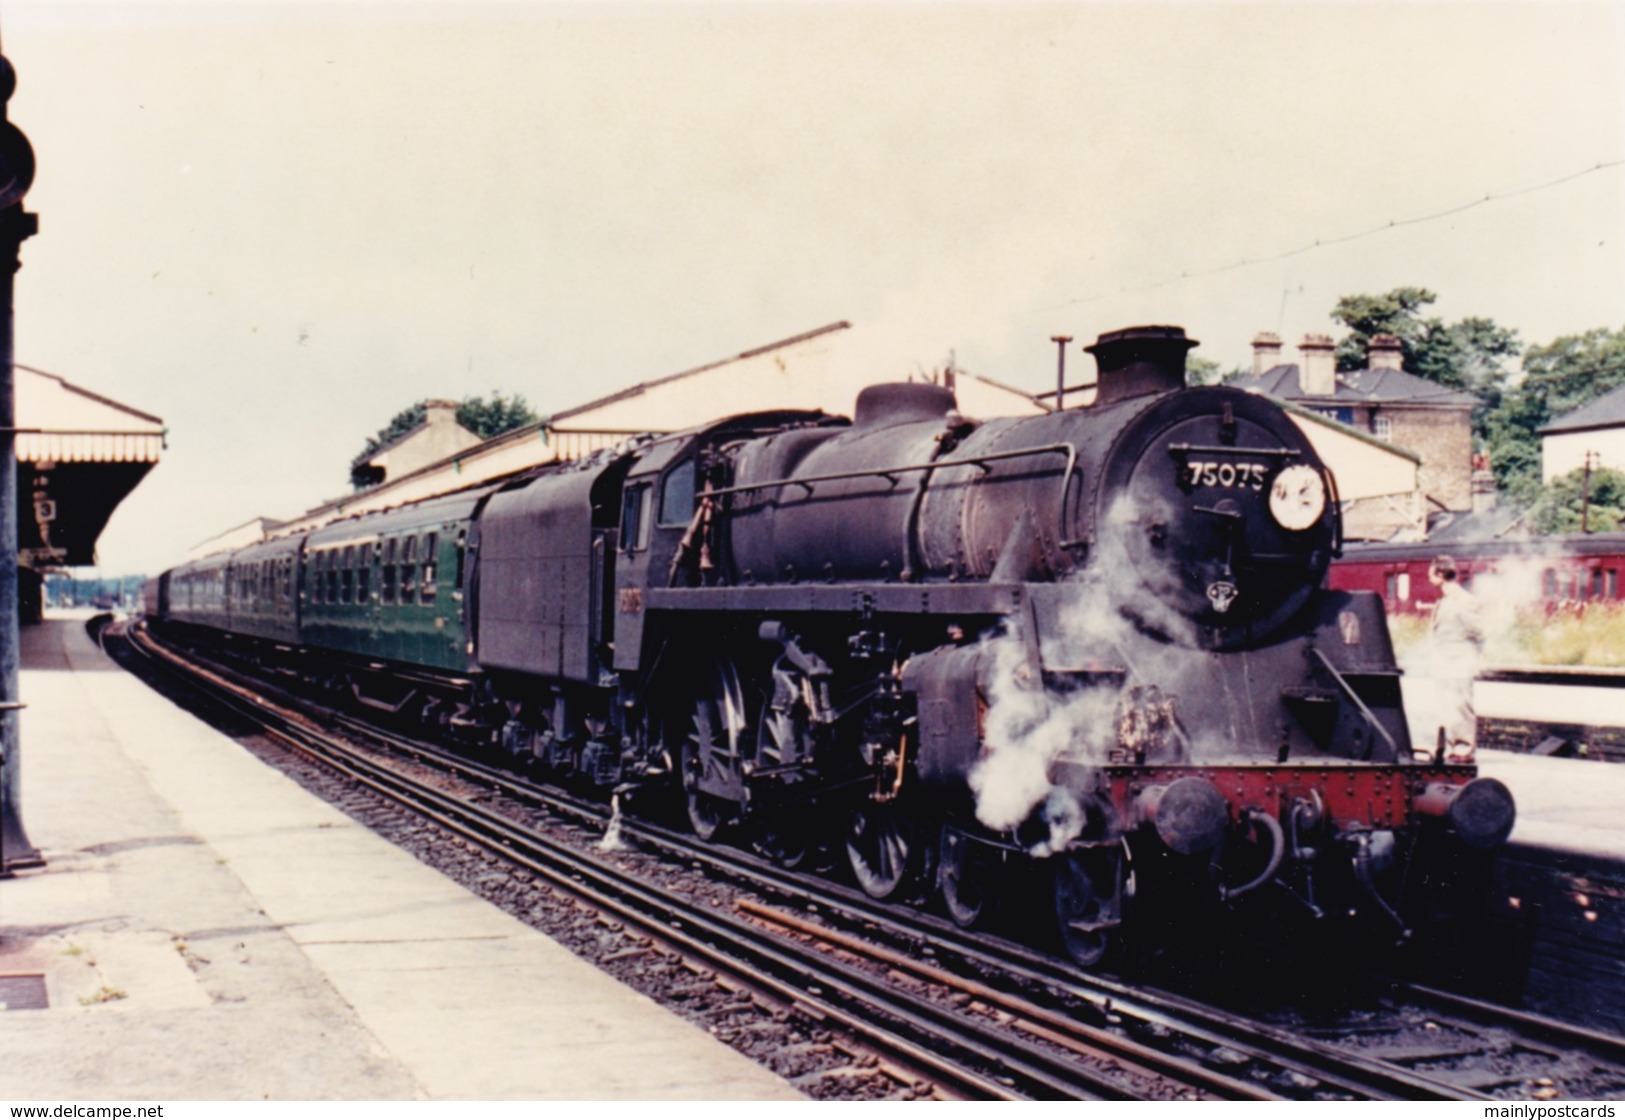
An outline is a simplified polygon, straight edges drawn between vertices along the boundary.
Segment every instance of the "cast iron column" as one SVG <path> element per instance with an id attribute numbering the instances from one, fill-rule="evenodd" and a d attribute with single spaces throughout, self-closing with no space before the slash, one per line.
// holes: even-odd
<path id="1" fill-rule="evenodd" d="M 20 243 L 37 230 L 37 217 L 24 211 L 21 203 L 32 182 L 35 168 L 33 152 L 24 134 L 6 119 L 4 105 L 15 89 L 15 74 L 10 62 L 0 55 L 0 879 L 20 869 L 42 866 L 44 861 L 28 839 L 21 819 L 19 787 L 19 594 L 18 471 L 16 455 L 13 350 L 13 303 L 14 275 L 20 267 Z"/>

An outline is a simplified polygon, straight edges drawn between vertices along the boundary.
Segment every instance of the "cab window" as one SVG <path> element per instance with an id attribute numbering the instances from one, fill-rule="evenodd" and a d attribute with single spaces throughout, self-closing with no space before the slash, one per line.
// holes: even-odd
<path id="1" fill-rule="evenodd" d="M 650 512 L 652 489 L 649 484 L 645 483 L 626 488 L 623 499 L 620 540 L 623 551 L 638 551 L 647 547 L 650 533 Z"/>
<path id="2" fill-rule="evenodd" d="M 696 474 L 695 460 L 691 458 L 667 472 L 662 482 L 658 523 L 662 526 L 686 526 L 692 518 L 695 506 Z"/>

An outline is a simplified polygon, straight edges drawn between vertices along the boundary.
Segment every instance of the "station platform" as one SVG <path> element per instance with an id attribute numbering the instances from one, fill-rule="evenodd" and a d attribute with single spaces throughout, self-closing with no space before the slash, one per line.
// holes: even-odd
<path id="1" fill-rule="evenodd" d="M 0 1099 L 21 1103 L 72 1100 L 788 1100 L 800 1097 L 792 1086 L 419 862 L 277 773 L 116 666 L 88 637 L 82 618 L 56 617 L 23 631 L 21 801 L 25 826 L 48 865 L 0 882 Z"/>
<path id="2" fill-rule="evenodd" d="M 1625 805 L 1625 766 L 1599 760 L 1538 755 L 1480 747 L 1476 754 L 1481 775 L 1501 780 L 1512 792 L 1518 812 L 1510 843 L 1625 861 L 1625 822 L 1621 821 L 1620 807 Z M 1558 698 L 1542 697 L 1541 712 L 1559 710 L 1587 722 L 1618 724 L 1623 714 L 1617 709 L 1625 694 L 1616 689 L 1557 688 Z M 1429 743 L 1437 723 L 1437 683 L 1427 676 L 1402 677 L 1403 698 L 1410 718 L 1412 742 Z M 1480 680 L 1474 685 L 1474 710 L 1480 722 L 1480 744 L 1484 741 L 1484 721 L 1521 711 L 1530 718 L 1552 718 L 1515 705 L 1530 703 L 1497 683 Z"/>
<path id="3" fill-rule="evenodd" d="M 1625 863 L 1625 825 L 1620 808 L 1625 807 L 1625 765 L 1584 759 L 1556 758 L 1505 751 L 1479 749 L 1478 756 L 1480 775 L 1498 779 L 1512 791 L 1518 815 L 1509 842 L 1587 856 L 1600 856 Z"/>

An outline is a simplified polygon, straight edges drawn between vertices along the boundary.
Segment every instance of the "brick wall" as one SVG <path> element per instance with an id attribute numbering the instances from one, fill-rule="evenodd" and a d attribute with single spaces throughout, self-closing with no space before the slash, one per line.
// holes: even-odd
<path id="1" fill-rule="evenodd" d="M 1471 461 L 1472 447 L 1471 414 L 1469 409 L 1406 409 L 1390 405 L 1383 410 L 1393 424 L 1388 442 L 1421 456 L 1419 483 L 1431 509 L 1469 510 L 1471 506 Z"/>

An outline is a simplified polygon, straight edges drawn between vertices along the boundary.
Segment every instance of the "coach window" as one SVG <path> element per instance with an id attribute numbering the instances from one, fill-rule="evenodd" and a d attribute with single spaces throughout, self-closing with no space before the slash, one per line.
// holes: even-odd
<path id="1" fill-rule="evenodd" d="M 1396 583 L 1398 601 L 1405 602 L 1410 599 L 1411 581 L 1409 572 L 1402 572 L 1398 574 Z"/>
<path id="2" fill-rule="evenodd" d="M 415 602 L 416 578 L 415 553 L 417 538 L 409 536 L 401 541 L 400 567 L 399 571 L 400 587 L 399 597 L 402 604 Z"/>
<path id="3" fill-rule="evenodd" d="M 622 551 L 638 551 L 647 547 L 650 532 L 649 517 L 652 491 L 650 485 L 646 483 L 627 488 L 624 494 L 620 538 Z"/>
<path id="4" fill-rule="evenodd" d="M 690 458 L 667 472 L 662 483 L 658 523 L 662 526 L 686 526 L 692 518 L 695 509 L 696 473 L 695 459 Z"/>
<path id="5" fill-rule="evenodd" d="M 356 595 L 356 602 L 361 603 L 370 603 L 370 574 L 377 547 L 376 542 L 357 546 Z"/>
<path id="6" fill-rule="evenodd" d="M 326 583 L 326 592 L 328 604 L 336 604 L 340 602 L 338 564 L 341 555 L 337 549 L 331 549 L 325 555 Z"/>
<path id="7" fill-rule="evenodd" d="M 438 534 L 430 531 L 424 539 L 420 602 L 430 603 L 435 600 L 437 593 L 437 556 Z"/>
<path id="8" fill-rule="evenodd" d="M 382 603 L 391 604 L 396 601 L 396 567 L 395 563 L 397 542 L 392 538 L 383 543 L 380 597 Z"/>
<path id="9" fill-rule="evenodd" d="M 1619 598 L 1618 569 L 1607 569 L 1605 575 L 1606 599 L 1615 600 Z"/>
<path id="10" fill-rule="evenodd" d="M 352 602 L 354 597 L 354 550 L 352 546 L 345 546 L 342 552 L 340 579 L 340 600 L 343 604 Z"/>

